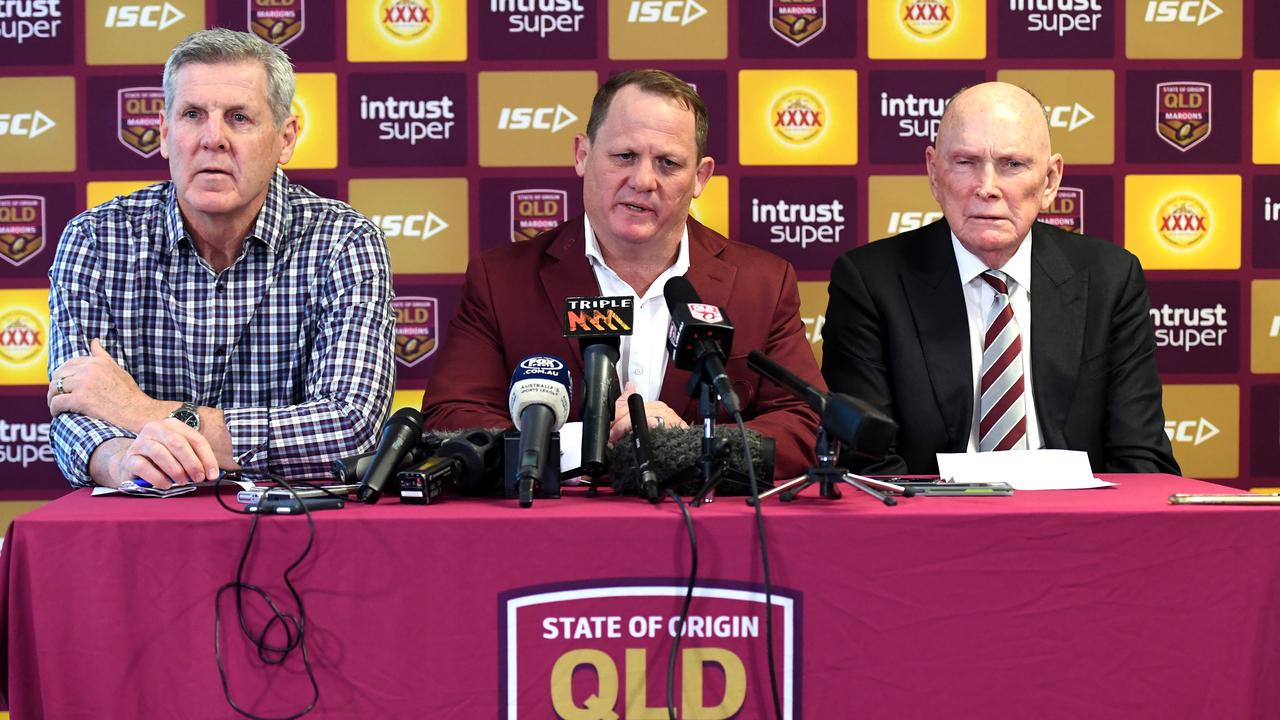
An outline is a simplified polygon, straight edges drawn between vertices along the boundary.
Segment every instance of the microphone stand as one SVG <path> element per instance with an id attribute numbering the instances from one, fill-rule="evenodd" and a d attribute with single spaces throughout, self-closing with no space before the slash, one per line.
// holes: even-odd
<path id="1" fill-rule="evenodd" d="M 875 498 L 887 506 L 897 505 L 897 500 L 889 493 L 896 492 L 908 498 L 914 494 L 911 489 L 877 479 L 851 473 L 835 464 L 841 447 L 839 441 L 831 439 L 825 427 L 819 426 L 817 434 L 816 449 L 818 465 L 807 470 L 805 474 L 781 484 L 759 494 L 759 500 L 763 501 L 776 495 L 784 502 L 792 501 L 805 489 L 816 483 L 819 487 L 819 494 L 822 498 L 834 500 L 843 497 L 838 484 L 846 484 Z M 754 506 L 755 498 L 747 497 L 746 503 Z"/>
<path id="2" fill-rule="evenodd" d="M 690 505 L 697 506 L 714 501 L 714 490 L 724 478 L 744 483 L 749 481 L 748 475 L 743 471 L 725 466 L 725 460 L 731 448 L 728 441 L 715 435 L 716 418 L 720 397 L 711 382 L 704 380 L 703 371 L 701 367 L 692 374 L 687 390 L 690 396 L 699 393 L 699 410 L 703 425 L 702 454 L 689 465 L 662 479 L 660 485 L 663 490 L 680 485 L 695 478 L 702 478 L 703 482 Z"/>

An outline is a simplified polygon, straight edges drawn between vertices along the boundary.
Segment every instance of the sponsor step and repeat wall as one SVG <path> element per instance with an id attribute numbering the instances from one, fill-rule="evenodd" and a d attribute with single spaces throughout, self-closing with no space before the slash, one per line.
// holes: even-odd
<path id="1" fill-rule="evenodd" d="M 797 266 L 806 331 L 820 357 L 828 270 L 839 253 L 941 217 L 923 174 L 923 149 L 935 130 L 946 98 L 962 86 L 994 78 L 1022 84 L 1044 99 L 1055 146 L 1068 162 L 1063 188 L 1044 221 L 1114 240 L 1139 256 L 1148 274 L 1169 435 L 1186 474 L 1241 485 L 1280 485 L 1280 93 L 1280 2 L 1253 0 L 537 0 L 0 0 L 0 396 L 0 500 L 47 500 L 66 488 L 51 459 L 46 406 L 49 268 L 61 230 L 76 212 L 168 176 L 158 143 L 162 63 L 172 45 L 193 30 L 216 25 L 245 29 L 285 48 L 297 63 L 300 140 L 286 172 L 317 192 L 346 200 L 384 229 L 396 272 L 398 404 L 417 404 L 457 303 L 468 259 L 494 246 L 523 241 L 582 211 L 580 185 L 571 168 L 571 140 L 585 128 L 593 91 L 609 73 L 642 66 L 666 67 L 697 86 L 710 110 L 710 147 L 718 172 L 693 209 L 698 219 L 732 238 L 774 251 Z"/>

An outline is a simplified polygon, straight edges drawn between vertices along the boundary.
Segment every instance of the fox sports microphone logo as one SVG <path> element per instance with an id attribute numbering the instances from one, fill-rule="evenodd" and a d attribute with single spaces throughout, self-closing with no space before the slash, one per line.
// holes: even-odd
<path id="1" fill-rule="evenodd" d="M 537 356 L 524 359 L 519 366 L 522 370 L 535 371 L 551 371 L 555 372 L 564 369 L 564 363 L 557 359 L 550 357 Z"/>

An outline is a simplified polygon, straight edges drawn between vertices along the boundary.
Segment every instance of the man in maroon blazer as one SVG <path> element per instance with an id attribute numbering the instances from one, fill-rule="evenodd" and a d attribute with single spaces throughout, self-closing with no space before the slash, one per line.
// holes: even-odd
<path id="1" fill-rule="evenodd" d="M 664 343 L 670 316 L 661 291 L 668 278 L 684 275 L 705 303 L 722 307 L 735 326 L 733 348 L 725 366 L 740 398 L 748 427 L 776 440 L 776 476 L 791 478 L 813 465 L 817 416 L 800 401 L 746 367 L 746 354 L 760 349 L 814 385 L 825 389 L 801 321 L 795 274 L 790 264 L 760 249 L 722 237 L 688 216 L 691 200 L 699 196 L 713 172 L 714 160 L 706 154 L 706 111 L 701 99 L 688 84 L 663 71 L 641 70 L 614 76 L 597 91 L 586 134 L 574 138 L 575 170 L 583 179 L 585 213 L 531 240 L 492 250 L 470 262 L 460 305 L 427 387 L 424 409 L 427 428 L 446 429 L 511 425 L 507 404 L 508 380 L 519 361 L 530 355 L 552 354 L 566 359 L 577 384 L 584 375 L 578 344 L 561 336 L 565 299 L 574 296 L 629 295 L 636 297 L 634 335 L 623 339 L 618 370 L 624 388 L 610 436 L 612 442 L 631 428 L 624 400 L 633 391 L 645 397 L 648 422 L 655 427 L 682 427 L 698 419 L 698 401 L 684 392 L 691 373 L 669 365 Z M 576 398 L 568 421 L 580 420 Z"/>

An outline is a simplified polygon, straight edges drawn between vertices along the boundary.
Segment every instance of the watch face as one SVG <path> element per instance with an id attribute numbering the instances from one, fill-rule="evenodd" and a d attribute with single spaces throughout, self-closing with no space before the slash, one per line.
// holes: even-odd
<path id="1" fill-rule="evenodd" d="M 183 409 L 176 411 L 172 416 L 192 428 L 199 429 L 199 419 L 198 414 L 192 411 Z"/>

